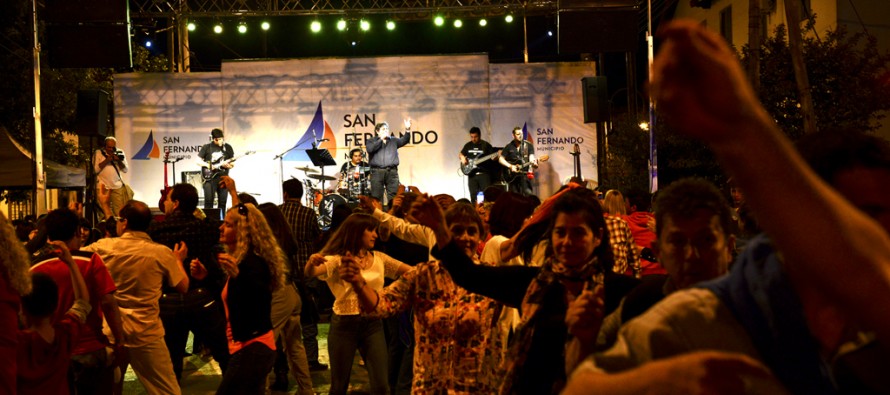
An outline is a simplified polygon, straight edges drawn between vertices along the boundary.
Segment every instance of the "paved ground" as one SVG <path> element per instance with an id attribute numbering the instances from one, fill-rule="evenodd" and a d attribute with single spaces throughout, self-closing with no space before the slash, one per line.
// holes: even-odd
<path id="1" fill-rule="evenodd" d="M 221 373 L 217 364 L 210 358 L 205 360 L 195 354 L 187 358 L 185 362 L 183 376 L 181 383 L 182 393 L 199 395 L 214 394 L 221 379 Z M 359 365 L 360 359 L 357 354 L 353 367 L 350 384 L 350 393 L 357 394 L 367 394 L 369 387 L 368 375 L 366 369 Z M 147 394 L 131 368 L 125 375 L 124 394 L 142 395 Z M 330 370 L 318 372 L 311 372 L 315 391 L 319 394 L 327 394 L 329 390 L 330 378 Z M 319 344 L 320 362 L 327 364 L 329 359 L 327 351 L 327 336 L 330 324 L 319 324 Z M 292 376 L 289 380 L 289 388 L 287 392 L 270 392 L 274 395 L 292 394 L 297 390 Z M 191 339 L 187 350 L 191 347 Z"/>

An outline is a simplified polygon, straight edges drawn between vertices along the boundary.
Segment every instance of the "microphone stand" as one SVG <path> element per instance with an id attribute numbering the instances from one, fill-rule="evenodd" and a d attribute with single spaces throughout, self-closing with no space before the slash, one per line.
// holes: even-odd
<path id="1" fill-rule="evenodd" d="M 295 146 L 285 151 L 280 154 L 273 157 L 273 160 L 278 160 L 280 169 L 279 174 L 279 186 L 278 190 L 281 190 L 280 185 L 284 184 L 283 183 L 283 157 L 288 153 L 297 148 L 296 144 Z M 281 196 L 281 202 L 284 203 L 283 193 L 282 189 Z"/>

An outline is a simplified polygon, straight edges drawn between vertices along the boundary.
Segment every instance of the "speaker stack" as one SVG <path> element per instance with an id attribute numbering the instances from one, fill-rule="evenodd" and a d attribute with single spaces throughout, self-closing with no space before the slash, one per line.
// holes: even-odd
<path id="1" fill-rule="evenodd" d="M 74 129 L 78 135 L 85 136 L 98 136 L 103 137 L 107 136 L 108 114 L 108 93 L 101 90 L 80 90 L 77 94 L 77 102 L 75 124 Z"/>

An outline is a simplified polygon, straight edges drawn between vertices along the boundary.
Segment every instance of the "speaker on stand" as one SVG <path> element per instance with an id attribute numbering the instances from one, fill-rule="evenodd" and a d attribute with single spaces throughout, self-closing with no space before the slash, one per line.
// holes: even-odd
<path id="1" fill-rule="evenodd" d="M 96 200 L 95 188 L 98 182 L 94 168 L 94 159 L 96 150 L 104 148 L 104 141 L 95 141 L 100 137 L 104 138 L 107 134 L 108 118 L 108 92 L 97 90 L 81 90 L 77 92 L 77 97 L 74 130 L 78 135 L 86 139 L 89 150 L 89 157 L 87 173 L 87 183 L 84 201 L 86 210 L 85 215 L 90 221 L 94 228 L 99 219 L 101 208 Z"/>

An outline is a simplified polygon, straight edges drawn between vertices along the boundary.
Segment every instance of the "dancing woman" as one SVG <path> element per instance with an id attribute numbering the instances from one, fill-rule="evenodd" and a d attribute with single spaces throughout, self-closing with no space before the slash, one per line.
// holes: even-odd
<path id="1" fill-rule="evenodd" d="M 356 349 L 360 352 L 367 366 L 372 394 L 388 394 L 387 367 L 387 354 L 382 321 L 378 318 L 361 317 L 358 298 L 352 286 L 339 276 L 338 268 L 345 259 L 359 267 L 360 275 L 370 288 L 379 291 L 383 290 L 384 277 L 395 279 L 409 270 L 409 266 L 380 252 L 372 251 L 377 238 L 378 220 L 367 214 L 351 214 L 331 237 L 320 253 L 312 255 L 305 268 L 306 277 L 318 277 L 326 281 L 335 297 L 328 344 L 331 370 L 331 383 L 330 394 L 346 394 Z"/>
<path id="2" fill-rule="evenodd" d="M 266 377 L 271 370 L 276 356 L 275 340 L 270 317 L 273 291 L 284 286 L 284 275 L 286 271 L 286 259 L 262 213 L 252 204 L 239 203 L 228 211 L 220 228 L 221 232 L 220 241 L 226 251 L 218 255 L 218 261 L 228 276 L 222 295 L 227 319 L 227 335 L 231 359 L 216 394 L 261 394 L 265 392 Z M 206 277 L 207 271 L 198 259 L 191 262 L 192 276 L 198 279 Z"/>

